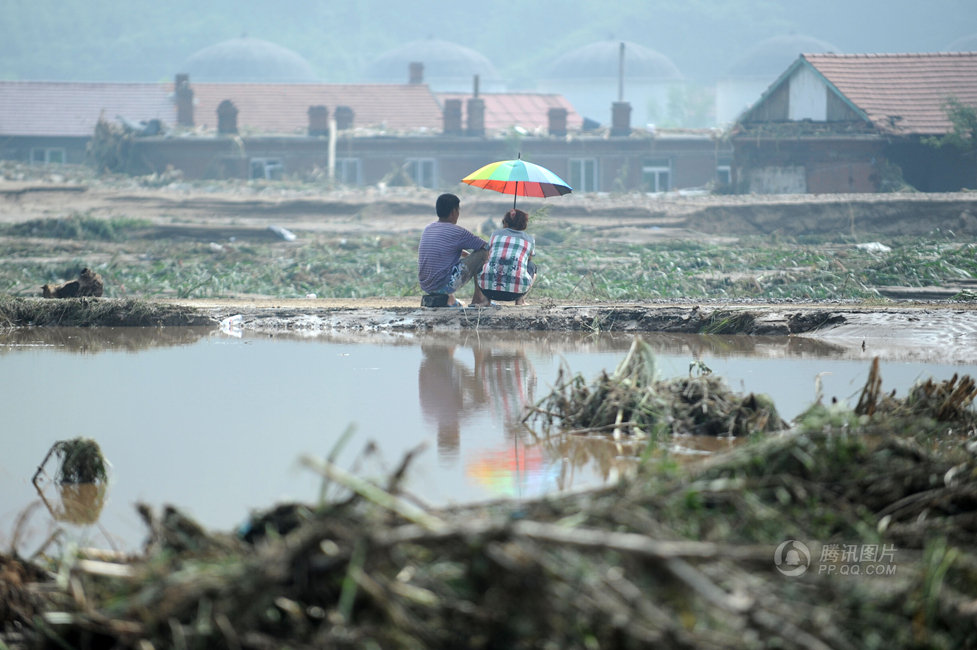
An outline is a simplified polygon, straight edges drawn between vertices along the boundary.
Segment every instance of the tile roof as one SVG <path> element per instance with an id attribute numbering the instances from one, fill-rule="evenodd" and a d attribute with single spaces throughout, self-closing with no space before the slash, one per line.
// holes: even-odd
<path id="1" fill-rule="evenodd" d="M 262 83 L 194 83 L 191 78 L 190 86 L 194 94 L 194 123 L 208 130 L 215 130 L 217 123 L 217 107 L 225 99 L 230 99 L 238 110 L 237 121 L 239 130 L 271 134 L 306 134 L 309 125 L 308 108 L 315 105 L 324 105 L 333 117 L 337 106 L 349 106 L 353 111 L 353 127 L 380 127 L 393 131 L 442 130 L 443 124 L 440 106 L 426 84 L 284 84 Z"/>
<path id="2" fill-rule="evenodd" d="M 520 126 L 530 131 L 540 130 L 544 132 L 548 129 L 548 110 L 555 107 L 567 109 L 567 129 L 578 130 L 582 127 L 582 118 L 566 98 L 558 94 L 524 93 L 480 93 L 479 97 L 485 102 L 485 131 L 496 131 L 505 130 L 513 126 Z M 465 93 L 436 93 L 437 98 L 443 108 L 446 99 L 462 99 L 463 125 L 467 119 L 466 108 L 468 99 L 473 95 Z"/>
<path id="3" fill-rule="evenodd" d="M 947 98 L 953 97 L 965 104 L 977 106 L 977 52 L 945 52 L 912 54 L 803 54 L 801 58 L 812 66 L 856 107 L 866 114 L 871 122 L 883 132 L 900 135 L 911 134 L 940 134 L 948 132 L 952 127 L 944 109 Z"/>
<path id="4" fill-rule="evenodd" d="M 173 84 L 143 83 L 38 82 L 28 81 L 0 81 L 0 135 L 35 136 L 91 136 L 100 115 L 104 114 L 105 119 L 112 122 L 120 115 L 131 121 L 158 119 L 170 124 L 176 122 L 176 109 L 171 97 Z"/>

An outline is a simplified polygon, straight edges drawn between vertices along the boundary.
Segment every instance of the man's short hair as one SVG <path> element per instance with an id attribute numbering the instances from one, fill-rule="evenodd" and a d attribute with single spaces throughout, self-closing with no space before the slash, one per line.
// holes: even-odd
<path id="1" fill-rule="evenodd" d="M 439 196 L 436 202 L 436 212 L 439 219 L 442 220 L 448 218 L 454 209 L 460 206 L 460 200 L 458 196 L 450 193 L 446 193 Z"/>

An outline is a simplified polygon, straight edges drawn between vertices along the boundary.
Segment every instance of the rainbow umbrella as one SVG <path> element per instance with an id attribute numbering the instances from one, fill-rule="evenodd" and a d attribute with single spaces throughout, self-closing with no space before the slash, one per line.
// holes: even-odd
<path id="1" fill-rule="evenodd" d="M 539 197 L 540 198 L 563 195 L 571 192 L 572 188 L 558 176 L 544 167 L 521 160 L 521 153 L 518 159 L 494 162 L 486 165 L 465 177 L 461 181 L 478 188 L 488 189 L 505 194 L 514 194 L 513 208 L 516 203 L 516 197 L 521 196 Z"/>

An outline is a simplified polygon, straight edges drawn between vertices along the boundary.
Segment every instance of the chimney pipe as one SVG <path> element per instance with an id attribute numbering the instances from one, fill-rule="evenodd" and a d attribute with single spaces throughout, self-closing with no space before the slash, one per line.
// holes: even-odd
<path id="1" fill-rule="evenodd" d="M 446 99 L 444 104 L 443 115 L 443 131 L 444 135 L 463 135 L 462 116 L 462 99 Z"/>
<path id="2" fill-rule="evenodd" d="M 479 75 L 475 73 L 473 80 L 473 97 L 478 98 L 479 96 Z"/>
<path id="3" fill-rule="evenodd" d="M 217 107 L 218 121 L 218 134 L 238 134 L 237 121 L 238 110 L 231 100 L 224 99 Z"/>
<path id="4" fill-rule="evenodd" d="M 551 136 L 567 136 L 567 116 L 568 112 L 566 108 L 558 107 L 553 107 L 548 110 L 548 131 Z"/>
<path id="5" fill-rule="evenodd" d="M 626 102 L 614 102 L 612 105 L 612 122 L 610 136 L 628 136 L 631 132 L 630 123 L 631 107 L 630 103 Z"/>
<path id="6" fill-rule="evenodd" d="M 176 74 L 174 87 L 177 110 L 177 125 L 191 127 L 194 125 L 193 114 L 193 92 L 189 84 L 189 74 Z"/>
<path id="7" fill-rule="evenodd" d="M 346 130 L 352 128 L 354 120 L 354 112 L 352 108 L 348 106 L 337 106 L 335 110 L 335 120 L 338 130 Z"/>
<path id="8" fill-rule="evenodd" d="M 624 74 L 625 52 L 625 43 L 621 41 L 619 49 L 619 65 L 618 102 L 624 102 Z"/>
<path id="9" fill-rule="evenodd" d="M 485 107 L 484 100 L 474 96 L 467 101 L 467 135 L 480 137 L 485 135 L 485 124 L 484 119 Z"/>
<path id="10" fill-rule="evenodd" d="M 415 85 L 423 83 L 424 71 L 424 64 L 421 62 L 409 62 L 409 84 Z"/>
<path id="11" fill-rule="evenodd" d="M 329 129 L 329 120 L 327 107 L 323 105 L 314 105 L 309 107 L 307 112 L 309 121 L 308 128 L 308 134 L 311 136 L 321 136 L 328 135 Z"/>

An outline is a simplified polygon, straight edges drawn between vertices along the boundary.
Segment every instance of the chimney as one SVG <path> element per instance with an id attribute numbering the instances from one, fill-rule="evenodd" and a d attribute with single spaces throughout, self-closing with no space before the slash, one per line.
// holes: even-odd
<path id="1" fill-rule="evenodd" d="M 191 127 L 194 125 L 193 114 L 193 92 L 190 87 L 188 74 L 177 74 L 175 78 L 175 95 L 177 110 L 177 125 Z"/>
<path id="2" fill-rule="evenodd" d="M 630 123 L 631 107 L 630 103 L 621 101 L 612 103 L 612 122 L 610 136 L 628 136 L 631 132 Z"/>
<path id="3" fill-rule="evenodd" d="M 444 104 L 443 115 L 443 129 L 444 135 L 463 135 L 462 116 L 462 99 L 446 99 Z"/>
<path id="4" fill-rule="evenodd" d="M 621 41 L 619 48 L 619 60 L 618 83 L 618 102 L 624 102 L 624 78 L 625 56 L 625 43 Z"/>
<path id="5" fill-rule="evenodd" d="M 466 107 L 467 113 L 467 127 L 466 134 L 470 136 L 476 136 L 480 137 L 485 135 L 485 126 L 484 119 L 485 107 L 484 100 L 476 97 L 468 99 Z"/>
<path id="6" fill-rule="evenodd" d="M 337 106 L 334 115 L 337 127 L 337 130 L 346 130 L 352 128 L 354 119 L 354 112 L 352 108 L 348 106 Z"/>
<path id="7" fill-rule="evenodd" d="M 238 110 L 234 105 L 232 101 L 225 99 L 219 104 L 217 109 L 218 123 L 218 134 L 238 134 L 237 121 Z"/>
<path id="8" fill-rule="evenodd" d="M 409 62 L 409 84 L 415 85 L 423 83 L 424 69 L 424 64 L 421 62 Z"/>
<path id="9" fill-rule="evenodd" d="M 466 111 L 468 120 L 467 129 L 467 135 L 472 136 L 481 137 L 485 135 L 484 115 L 485 111 L 484 100 L 479 98 L 479 75 L 475 74 L 473 78 L 473 97 L 467 101 Z"/>
<path id="10" fill-rule="evenodd" d="M 567 116 L 568 112 L 566 108 L 558 107 L 553 107 L 548 110 L 548 131 L 551 136 L 567 136 Z"/>
<path id="11" fill-rule="evenodd" d="M 314 105 L 309 107 L 307 112 L 308 116 L 308 135 L 313 136 L 323 136 L 328 135 L 329 124 L 328 121 L 328 110 L 326 106 L 322 105 Z"/>

